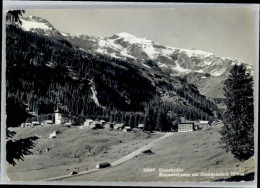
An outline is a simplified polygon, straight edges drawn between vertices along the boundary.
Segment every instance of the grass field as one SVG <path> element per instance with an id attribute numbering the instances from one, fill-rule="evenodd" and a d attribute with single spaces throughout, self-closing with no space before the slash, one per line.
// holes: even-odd
<path id="1" fill-rule="evenodd" d="M 48 125 L 43 126 L 20 128 L 13 128 L 12 130 L 17 132 L 14 138 L 15 139 L 25 138 L 36 135 L 40 138 L 35 142 L 36 144 L 32 151 L 33 155 L 25 156 L 24 161 L 18 161 L 16 166 L 8 166 L 7 170 L 8 178 L 13 181 L 36 181 L 57 176 L 66 175 L 73 171 L 83 171 L 94 168 L 98 162 L 106 161 L 113 162 L 160 137 L 162 134 L 155 134 L 151 135 L 138 130 L 130 132 L 102 130 L 80 129 L 77 127 L 65 127 L 61 125 Z M 55 139 L 49 139 L 49 136 L 54 130 L 59 133 Z"/>
<path id="2" fill-rule="evenodd" d="M 254 158 L 242 162 L 234 158 L 231 153 L 227 153 L 219 144 L 220 136 L 219 131 L 221 126 L 217 127 L 210 127 L 203 130 L 191 132 L 174 133 L 165 139 L 158 141 L 153 145 L 149 154 L 141 154 L 119 165 L 93 173 L 80 176 L 72 176 L 63 181 L 100 181 L 104 182 L 119 181 L 125 181 L 129 182 L 133 181 L 142 182 L 207 182 L 219 179 L 225 179 L 232 176 L 231 172 L 241 174 L 246 174 L 254 171 Z M 26 128 L 18 130 L 16 137 L 19 138 L 37 135 L 42 137 L 37 140 L 36 146 L 33 150 L 34 154 L 26 157 L 24 161 L 18 162 L 16 166 L 7 168 L 8 176 L 12 181 L 31 180 L 35 181 L 57 176 L 65 175 L 69 174 L 72 170 L 78 171 L 82 171 L 95 168 L 96 163 L 102 161 L 107 161 L 111 162 L 115 161 L 155 140 L 165 134 L 159 134 L 149 135 L 140 131 L 126 133 L 121 131 L 96 130 L 61 127 L 61 125 L 53 125 L 55 126 Z M 185 177 L 181 175 L 169 176 L 159 176 L 159 168 L 166 169 L 182 169 L 181 174 L 191 174 Z M 49 140 L 48 136 L 53 130 L 57 130 L 61 132 L 56 139 Z M 228 173 L 228 176 L 206 176 L 207 173 Z M 190 176 L 195 173 L 199 173 L 199 176 Z M 95 154 L 89 152 L 89 146 Z M 50 148 L 48 152 L 44 152 L 47 147 Z M 42 151 L 41 155 L 38 153 Z"/>

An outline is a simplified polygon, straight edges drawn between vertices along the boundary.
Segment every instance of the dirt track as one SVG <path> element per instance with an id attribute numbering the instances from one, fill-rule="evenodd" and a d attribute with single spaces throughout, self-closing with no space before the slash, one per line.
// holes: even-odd
<path id="1" fill-rule="evenodd" d="M 23 128 L 19 128 L 12 130 L 17 132 L 15 139 L 25 138 L 36 135 L 40 137 L 36 142 L 35 146 L 32 150 L 33 154 L 31 155 L 25 156 L 24 161 L 17 161 L 17 165 L 13 167 L 8 165 L 7 172 L 8 178 L 12 181 L 41 181 L 45 179 L 67 175 L 69 176 L 70 172 L 74 171 L 79 172 L 85 172 L 90 170 L 88 169 L 95 169 L 96 164 L 99 162 L 106 161 L 113 162 L 131 153 L 162 136 L 164 134 L 147 134 L 140 130 L 136 130 L 127 133 L 122 131 L 97 130 L 83 129 L 79 129 L 76 127 L 67 128 L 60 125 L 54 125 L 50 126 L 44 126 Z M 49 139 L 48 136 L 55 130 L 61 133 L 54 139 Z M 46 148 L 50 149 L 46 153 Z"/>
<path id="2" fill-rule="evenodd" d="M 129 160 L 142 153 L 143 151 L 151 149 L 154 145 L 155 143 L 168 137 L 172 135 L 174 133 L 168 133 L 163 136 L 155 140 L 139 149 L 121 158 L 116 161 L 111 163 L 111 167 L 109 168 L 113 168 L 113 167 L 121 164 Z M 69 178 L 71 178 L 71 175 L 67 175 L 63 176 L 51 178 L 42 181 L 50 181 L 63 180 Z M 73 175 L 74 176 L 81 176 L 87 174 L 93 173 L 105 169 L 93 169 L 91 170 L 86 171 L 82 172 L 77 173 L 79 174 Z"/>

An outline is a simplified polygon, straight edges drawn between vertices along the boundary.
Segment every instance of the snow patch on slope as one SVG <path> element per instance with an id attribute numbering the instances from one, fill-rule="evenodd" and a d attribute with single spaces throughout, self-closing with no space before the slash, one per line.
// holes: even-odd
<path id="1" fill-rule="evenodd" d="M 62 36 L 69 37 L 67 36 L 71 36 L 67 33 L 60 32 Z"/>
<path id="2" fill-rule="evenodd" d="M 210 72 L 211 76 L 219 76 L 225 72 L 226 68 L 227 67 L 220 69 L 214 69 L 214 70 Z"/>
<path id="3" fill-rule="evenodd" d="M 113 57 L 118 58 L 123 58 L 121 57 L 115 53 L 109 53 L 107 52 L 106 48 L 110 48 L 117 52 L 122 56 L 124 57 L 128 57 L 133 59 L 137 59 L 136 58 L 129 54 L 126 48 L 123 48 L 123 47 L 119 45 L 114 43 L 114 40 L 108 39 L 101 37 L 103 38 L 98 38 L 100 39 L 98 43 L 99 49 L 98 47 L 97 52 L 102 53 L 104 53 Z"/>
<path id="4" fill-rule="evenodd" d="M 147 65 L 143 63 L 142 62 L 143 67 L 144 65 L 145 67 L 151 69 L 149 68 L 152 68 Z"/>
<path id="5" fill-rule="evenodd" d="M 191 50 L 185 49 L 181 49 L 179 50 L 186 53 L 188 57 L 199 56 L 208 57 L 214 55 L 211 53 L 198 50 Z"/>
<path id="6" fill-rule="evenodd" d="M 149 58 L 153 60 L 156 59 L 156 58 L 158 55 L 159 54 L 152 45 L 153 44 L 143 44 L 143 50 L 149 57 Z"/>
<path id="7" fill-rule="evenodd" d="M 145 38 L 138 38 L 130 34 L 123 32 L 115 35 L 122 39 L 126 42 L 127 42 L 132 45 L 134 44 L 137 45 L 142 48 L 142 49 L 150 59 L 154 60 L 155 59 L 160 55 L 162 55 L 166 57 L 172 53 L 173 51 L 170 49 L 159 49 L 154 47 L 153 45 L 160 45 L 158 44 L 153 42 L 149 39 Z M 111 40 L 110 38 L 110 40 L 112 44 L 114 40 L 113 39 Z M 116 47 L 121 48 L 123 48 L 119 45 Z"/>
<path id="8" fill-rule="evenodd" d="M 160 62 L 158 62 L 158 65 L 161 69 L 163 67 L 168 68 L 168 66 L 167 65 Z"/>
<path id="9" fill-rule="evenodd" d="M 97 105 L 98 106 L 100 106 L 99 102 L 97 98 L 97 92 L 95 88 L 95 86 L 93 80 L 90 81 L 90 82 L 92 86 L 91 85 L 92 96 L 91 97 Z"/>
<path id="10" fill-rule="evenodd" d="M 192 70 L 190 69 L 186 69 L 181 67 L 177 61 L 175 61 L 176 66 L 171 68 L 178 72 L 178 74 L 186 74 L 190 72 L 192 72 Z"/>
<path id="11" fill-rule="evenodd" d="M 127 41 L 131 44 L 139 44 L 144 43 L 148 40 L 144 38 L 138 38 L 133 35 L 130 34 L 125 32 L 122 32 L 118 34 L 115 34 L 120 38 L 124 39 L 124 41 Z"/>
<path id="12" fill-rule="evenodd" d="M 50 30 L 51 28 L 46 24 L 41 22 L 33 21 L 29 21 L 22 19 L 21 18 L 22 24 L 22 26 L 21 26 L 24 30 L 29 31 L 32 29 L 37 29 Z"/>

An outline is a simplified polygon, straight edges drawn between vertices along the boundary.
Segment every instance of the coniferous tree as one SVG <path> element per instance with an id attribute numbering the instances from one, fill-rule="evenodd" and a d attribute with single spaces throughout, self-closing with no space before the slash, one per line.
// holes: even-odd
<path id="1" fill-rule="evenodd" d="M 18 22 L 20 24 L 22 24 L 22 21 L 20 19 L 20 15 L 21 17 L 24 12 L 25 14 L 25 10 L 9 10 L 6 14 L 6 20 L 11 22 L 13 25 L 13 23 L 17 23 Z"/>
<path id="2" fill-rule="evenodd" d="M 254 120 L 253 89 L 253 79 L 251 75 L 246 72 L 246 67 L 242 64 L 240 65 L 235 65 L 231 70 L 228 78 L 223 85 L 225 85 L 224 90 L 226 98 L 225 103 L 227 108 L 224 113 L 224 126 L 221 131 L 222 136 L 221 141 L 225 144 L 224 146 L 227 151 L 231 151 L 234 156 L 235 157 L 241 160 L 245 160 L 254 155 Z"/>
<path id="3" fill-rule="evenodd" d="M 162 130 L 163 125 L 164 121 L 163 116 L 163 112 L 161 111 L 159 111 L 156 121 L 156 125 L 155 130 L 159 131 Z"/>
<path id="4" fill-rule="evenodd" d="M 6 122 L 7 127 L 6 128 L 6 140 L 7 138 L 6 147 L 6 161 L 10 164 L 14 166 L 16 164 L 15 160 L 23 160 L 25 154 L 26 155 L 31 154 L 30 149 L 35 146 L 33 141 L 37 139 L 37 137 L 30 137 L 22 139 L 16 140 L 12 140 L 12 139 L 16 133 L 12 131 L 9 130 L 8 127 L 16 127 L 26 120 L 26 118 L 31 117 L 30 114 L 26 113 L 25 108 L 19 101 L 14 98 L 7 98 L 6 103 L 6 113 L 7 117 Z"/>
<path id="5" fill-rule="evenodd" d="M 152 131 L 153 115 L 152 108 L 148 108 L 146 111 L 144 119 L 144 130 L 147 131 Z"/>

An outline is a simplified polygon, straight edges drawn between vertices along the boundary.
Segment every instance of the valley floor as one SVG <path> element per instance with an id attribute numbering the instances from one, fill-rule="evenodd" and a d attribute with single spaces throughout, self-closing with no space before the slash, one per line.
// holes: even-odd
<path id="1" fill-rule="evenodd" d="M 65 127 L 61 125 L 46 125 L 48 126 L 43 126 L 20 128 L 14 128 L 11 130 L 17 132 L 14 139 L 24 138 L 36 135 L 41 138 L 35 141 L 36 145 L 32 150 L 33 155 L 25 156 L 24 161 L 17 161 L 17 166 L 7 166 L 7 175 L 10 181 L 40 181 L 46 179 L 70 174 L 73 171 L 79 172 L 89 170 L 96 168 L 96 164 L 99 162 L 106 161 L 112 162 L 116 161 L 164 135 L 163 133 L 149 134 L 145 133 L 137 129 L 131 132 L 115 131 L 111 131 L 103 129 L 95 130 L 87 129 L 79 129 L 79 127 Z M 54 130 L 59 133 L 55 139 L 49 139 L 48 137 Z"/>
<path id="2" fill-rule="evenodd" d="M 165 138 L 155 142 L 149 147 L 151 152 L 147 154 L 141 153 L 134 157 L 117 165 L 91 173 L 78 176 L 70 176 L 58 181 L 82 181 L 105 182 L 117 181 L 138 182 L 209 182 L 221 179 L 227 179 L 236 173 L 241 175 L 254 172 L 254 161 L 253 157 L 246 161 L 242 162 L 236 159 L 230 154 L 220 147 L 219 141 L 220 137 L 219 131 L 221 127 L 211 127 L 198 131 L 182 133 L 175 132 L 166 137 L 164 132 L 149 135 L 137 130 L 129 133 L 118 131 L 79 129 L 74 127 L 70 128 L 66 128 L 59 125 L 51 127 L 37 127 L 18 130 L 17 137 L 29 136 L 37 133 L 42 136 L 37 142 L 37 146 L 33 149 L 34 155 L 26 156 L 24 161 L 18 162 L 16 166 L 12 167 L 8 167 L 7 172 L 8 176 L 11 181 L 39 181 L 60 176 L 67 175 L 72 171 L 84 171 L 94 169 L 97 162 L 105 161 L 114 162 L 156 140 L 165 136 Z M 55 127 L 61 132 L 56 139 L 50 140 L 45 137 L 52 132 Z M 179 173 L 170 172 L 159 175 L 159 168 L 164 169 L 178 169 Z M 44 150 L 48 145 L 49 151 L 39 155 L 39 150 Z M 86 145 L 90 146 L 95 154 L 85 150 Z M 208 176 L 207 173 L 221 173 L 225 175 Z M 191 176 L 197 174 L 197 176 Z"/>

